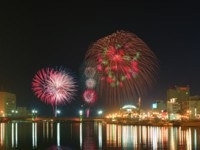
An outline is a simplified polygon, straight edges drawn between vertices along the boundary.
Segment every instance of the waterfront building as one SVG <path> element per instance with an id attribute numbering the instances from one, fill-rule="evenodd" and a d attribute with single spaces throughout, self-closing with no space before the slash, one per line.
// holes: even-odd
<path id="1" fill-rule="evenodd" d="M 122 114 L 122 117 L 125 118 L 138 118 L 139 112 L 139 108 L 135 107 L 137 106 L 131 105 L 124 105 L 124 106 L 120 108 L 120 114 Z"/>
<path id="2" fill-rule="evenodd" d="M 176 98 L 171 98 L 171 99 L 167 101 L 167 105 L 168 119 L 171 120 L 180 120 L 181 118 L 180 117 L 180 113 L 179 113 L 181 109 L 180 103 L 176 101 Z"/>
<path id="3" fill-rule="evenodd" d="M 188 86 L 181 86 L 183 87 L 179 86 L 174 86 L 176 87 L 170 88 L 167 90 L 167 100 L 169 100 L 173 98 L 175 98 L 177 102 L 180 102 L 189 100 L 190 94 L 190 87 Z"/>
<path id="4" fill-rule="evenodd" d="M 190 95 L 190 87 L 188 86 L 174 86 L 173 88 L 169 88 L 167 91 L 167 108 L 169 119 L 171 120 L 172 118 L 176 119 L 178 118 L 173 116 L 177 116 L 175 114 L 179 115 L 180 117 L 180 114 L 186 114 L 186 113 L 188 110 L 188 103 Z M 173 117 L 170 117 L 171 116 Z"/>
<path id="5" fill-rule="evenodd" d="M 189 99 L 187 109 L 188 107 L 187 114 L 188 114 L 190 119 L 200 119 L 200 96 L 191 96 Z"/>
<path id="6" fill-rule="evenodd" d="M 0 92 L 0 117 L 8 117 L 12 116 L 14 110 L 16 110 L 16 94 L 7 92 Z"/>
<path id="7" fill-rule="evenodd" d="M 17 111 L 16 117 L 24 117 L 31 116 L 32 115 L 29 109 L 28 111 L 26 107 L 17 107 L 16 111 Z"/>
<path id="8" fill-rule="evenodd" d="M 166 109 L 166 103 L 162 100 L 158 100 L 152 104 L 152 110 L 155 111 L 159 112 L 167 110 Z"/>
<path id="9" fill-rule="evenodd" d="M 169 117 L 168 116 L 166 109 L 167 109 L 166 106 L 166 102 L 162 100 L 158 100 L 152 104 L 152 116 L 156 118 L 163 119 L 161 120 L 165 120 Z"/>

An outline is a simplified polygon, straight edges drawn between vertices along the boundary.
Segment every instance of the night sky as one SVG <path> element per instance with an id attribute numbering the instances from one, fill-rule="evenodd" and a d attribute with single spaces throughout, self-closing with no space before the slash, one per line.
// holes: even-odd
<path id="1" fill-rule="evenodd" d="M 104 1 L 98 1 L 88 4 L 77 2 L 57 2 L 59 1 L 44 3 L 18 3 L 6 4 L 1 2 L 0 9 L 0 16 L 1 20 L 0 27 L 0 90 L 16 93 L 17 99 L 17 106 L 24 106 L 30 109 L 37 108 L 41 114 L 51 113 L 51 106 L 45 104 L 35 97 L 31 89 L 31 83 L 34 75 L 40 68 L 48 67 L 61 66 L 70 70 L 79 77 L 80 73 L 80 68 L 83 62 L 85 53 L 91 44 L 99 39 L 119 30 L 124 30 L 134 33 L 144 41 L 156 55 L 159 61 L 159 68 L 157 81 L 142 99 L 142 104 L 144 108 L 150 108 L 153 101 L 160 100 L 166 100 L 166 90 L 174 85 L 181 86 L 190 86 L 191 95 L 200 95 L 200 58 L 199 54 L 200 44 L 200 11 L 197 4 L 182 1 L 178 2 L 130 2 L 122 1 Z M 71 109 L 78 110 L 82 100 L 78 98 L 73 103 L 64 105 L 62 109 L 68 115 L 73 113 Z"/>

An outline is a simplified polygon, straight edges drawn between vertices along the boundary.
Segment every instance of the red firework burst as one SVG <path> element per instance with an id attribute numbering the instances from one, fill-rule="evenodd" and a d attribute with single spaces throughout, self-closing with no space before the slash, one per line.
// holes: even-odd
<path id="1" fill-rule="evenodd" d="M 117 32 L 105 37 L 100 39 L 92 45 L 88 50 L 85 56 L 86 68 L 90 68 L 91 67 L 96 69 L 95 79 L 98 86 L 96 86 L 97 90 L 104 99 L 109 99 L 113 101 L 131 100 L 140 96 L 144 93 L 146 87 L 150 87 L 155 79 L 156 71 L 158 67 L 157 63 L 157 59 L 153 52 L 149 48 L 141 39 L 134 34 L 129 32 L 123 31 L 117 31 Z"/>
<path id="2" fill-rule="evenodd" d="M 83 94 L 83 97 L 86 103 L 91 104 L 95 102 L 97 98 L 97 94 L 96 94 L 95 90 L 91 89 L 86 89 Z"/>

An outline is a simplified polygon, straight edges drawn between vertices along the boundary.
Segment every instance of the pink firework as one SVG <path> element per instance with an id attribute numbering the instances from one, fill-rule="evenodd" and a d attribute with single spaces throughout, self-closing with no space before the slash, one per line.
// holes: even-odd
<path id="1" fill-rule="evenodd" d="M 97 98 L 97 94 L 96 94 L 95 90 L 91 89 L 86 89 L 83 94 L 83 97 L 86 103 L 91 104 L 95 102 Z"/>
<path id="2" fill-rule="evenodd" d="M 92 78 L 90 78 L 86 80 L 86 84 L 87 88 L 91 89 L 95 87 L 96 83 L 94 79 Z"/>
<path id="3" fill-rule="evenodd" d="M 76 83 L 73 77 L 68 74 L 63 70 L 60 69 L 60 70 L 52 68 L 46 68 L 38 71 L 35 75 L 32 82 L 32 89 L 36 96 L 44 102 L 48 104 L 50 104 L 54 106 L 61 104 L 64 104 L 65 102 L 69 102 L 74 98 L 76 90 Z"/>

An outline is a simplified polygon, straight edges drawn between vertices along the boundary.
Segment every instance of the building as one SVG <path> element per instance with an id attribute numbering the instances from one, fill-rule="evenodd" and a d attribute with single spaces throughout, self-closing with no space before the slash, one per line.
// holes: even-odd
<path id="1" fill-rule="evenodd" d="M 166 103 L 162 100 L 157 100 L 156 102 L 152 104 L 152 107 L 153 111 L 158 111 L 159 112 L 167 110 L 166 109 Z"/>
<path id="2" fill-rule="evenodd" d="M 188 108 L 187 112 L 186 112 L 189 116 L 190 119 L 200 119 L 200 96 L 191 96 L 188 102 L 187 108 Z"/>
<path id="3" fill-rule="evenodd" d="M 179 111 L 180 113 L 181 108 L 180 103 L 176 101 L 176 99 L 175 98 L 171 98 L 171 99 L 167 101 L 167 105 L 168 119 L 171 120 L 180 120 L 181 119 L 180 116 Z"/>
<path id="4" fill-rule="evenodd" d="M 167 91 L 167 109 L 168 115 L 170 120 L 179 119 L 180 114 L 185 114 L 187 112 L 188 108 L 188 102 L 190 95 L 190 87 L 188 86 L 174 86 L 173 88 L 169 88 Z"/>
<path id="5" fill-rule="evenodd" d="M 167 90 L 167 101 L 170 101 L 171 103 L 172 100 L 179 104 L 180 106 L 180 108 L 179 113 L 184 114 L 187 112 L 188 108 L 188 103 L 190 96 L 190 87 L 188 86 L 176 86 L 173 88 L 171 88 Z"/>
<path id="6" fill-rule="evenodd" d="M 167 101 L 168 101 L 173 98 L 175 98 L 177 102 L 180 102 L 189 100 L 190 94 L 190 90 L 189 86 L 185 86 L 181 87 L 176 86 L 173 88 L 169 88 L 167 91 Z"/>
<path id="7" fill-rule="evenodd" d="M 0 117 L 8 117 L 13 116 L 13 113 L 15 113 L 16 107 L 16 94 L 7 92 L 0 92 Z"/>
<path id="8" fill-rule="evenodd" d="M 24 117 L 31 116 L 32 113 L 28 110 L 27 109 L 26 107 L 17 107 L 16 109 L 17 113 L 16 114 L 15 113 L 16 117 Z"/>
<path id="9" fill-rule="evenodd" d="M 123 118 L 138 118 L 138 115 L 140 114 L 138 114 L 140 110 L 138 110 L 140 109 L 133 105 L 125 105 L 121 108 L 120 109 L 120 113 L 121 113 Z"/>

